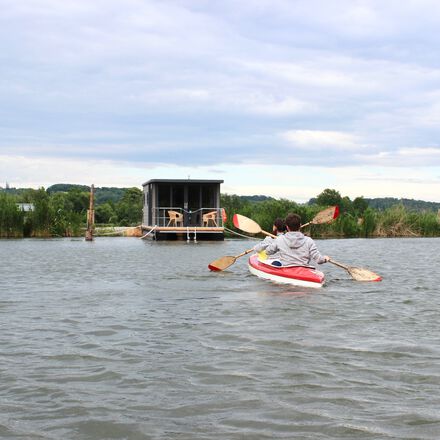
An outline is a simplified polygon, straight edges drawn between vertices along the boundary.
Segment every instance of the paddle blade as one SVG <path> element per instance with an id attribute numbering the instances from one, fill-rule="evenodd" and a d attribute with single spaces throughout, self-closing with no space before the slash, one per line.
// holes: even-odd
<path id="1" fill-rule="evenodd" d="M 234 214 L 233 219 L 233 223 L 235 227 L 245 232 L 252 234 L 257 234 L 262 232 L 261 227 L 254 221 L 242 215 L 238 214 Z"/>
<path id="2" fill-rule="evenodd" d="M 316 214 L 312 221 L 309 223 L 314 224 L 318 224 L 329 223 L 331 222 L 339 216 L 339 208 L 336 204 L 336 206 L 332 206 Z"/>
<path id="3" fill-rule="evenodd" d="M 224 270 L 230 266 L 236 261 L 236 257 L 232 256 L 224 256 L 212 262 L 208 265 L 208 268 L 212 271 L 220 271 Z"/>
<path id="4" fill-rule="evenodd" d="M 369 270 L 363 268 L 355 267 L 348 267 L 347 270 L 350 274 L 354 280 L 359 281 L 373 282 L 377 282 L 382 280 L 381 276 Z"/>

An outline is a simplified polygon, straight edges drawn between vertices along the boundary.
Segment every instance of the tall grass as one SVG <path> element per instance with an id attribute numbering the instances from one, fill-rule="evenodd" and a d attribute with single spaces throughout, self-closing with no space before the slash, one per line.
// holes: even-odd
<path id="1" fill-rule="evenodd" d="M 406 209 L 403 205 L 397 205 L 381 211 L 368 207 L 361 212 L 348 204 L 347 202 L 338 218 L 330 224 L 314 225 L 305 232 L 315 237 L 329 238 L 334 237 L 405 237 L 428 236 L 440 236 L 440 223 L 437 213 L 430 211 L 417 212 Z M 222 197 L 222 204 L 231 218 L 233 213 L 240 213 L 255 220 L 264 230 L 271 231 L 274 219 L 278 217 L 284 218 L 290 212 L 294 212 L 300 215 L 303 223 L 310 221 L 318 212 L 327 207 L 318 205 L 300 205 L 287 200 L 266 200 L 262 202 L 240 202 L 240 197 L 227 195 Z M 227 224 L 228 229 L 233 227 L 230 217 Z"/>

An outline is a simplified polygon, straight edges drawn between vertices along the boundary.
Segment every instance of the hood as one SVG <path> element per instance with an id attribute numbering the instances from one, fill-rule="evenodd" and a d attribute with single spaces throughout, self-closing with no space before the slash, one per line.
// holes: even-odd
<path id="1" fill-rule="evenodd" d="M 285 238 L 289 247 L 295 249 L 299 248 L 304 245 L 305 241 L 305 237 L 301 232 L 297 231 L 291 231 L 293 232 L 288 232 L 285 234 Z"/>

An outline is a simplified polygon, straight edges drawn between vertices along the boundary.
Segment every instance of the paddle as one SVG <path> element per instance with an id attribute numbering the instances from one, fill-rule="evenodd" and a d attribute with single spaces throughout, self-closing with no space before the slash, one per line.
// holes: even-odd
<path id="1" fill-rule="evenodd" d="M 261 229 L 260 225 L 251 219 L 239 214 L 234 214 L 233 219 L 233 223 L 236 228 L 240 229 L 245 232 L 252 234 L 257 234 L 261 233 L 269 236 L 273 235 L 267 232 L 266 232 Z"/>
<path id="2" fill-rule="evenodd" d="M 233 218 L 233 222 L 234 226 L 248 233 L 253 234 L 257 234 L 261 233 L 270 236 L 273 235 L 261 229 L 260 225 L 251 219 L 239 214 L 234 214 Z M 339 206 L 332 206 L 321 211 L 315 215 L 311 221 L 300 226 L 302 228 L 311 224 L 318 224 L 329 223 L 338 217 L 339 213 Z"/>
<path id="3" fill-rule="evenodd" d="M 344 269 L 351 275 L 354 280 L 359 281 L 380 281 L 382 280 L 381 276 L 369 270 L 362 268 L 352 266 L 348 266 L 344 264 L 338 262 L 332 259 L 330 259 L 327 261 L 333 264 Z"/>
<path id="4" fill-rule="evenodd" d="M 381 281 L 382 279 L 379 275 L 369 270 L 362 268 L 350 266 L 334 261 L 336 260 L 329 259 L 328 261 L 333 264 L 346 270 L 351 275 L 354 280 L 359 281 Z M 235 214 L 233 220 L 234 224 L 237 228 L 241 229 L 246 232 L 251 233 L 262 233 L 271 237 L 276 238 L 274 235 L 264 231 L 261 228 L 257 223 L 250 219 L 239 214 Z M 313 219 L 310 223 L 311 223 L 315 220 Z M 323 219 L 326 216 L 322 216 Z"/>
<path id="5" fill-rule="evenodd" d="M 261 233 L 268 236 L 275 238 L 274 235 L 261 229 L 260 225 L 251 219 L 239 214 L 235 214 L 233 217 L 233 222 L 236 227 L 248 233 L 255 234 Z M 304 227 L 310 224 L 316 224 L 329 223 L 338 217 L 339 213 L 339 206 L 334 206 L 327 208 L 315 215 L 312 221 L 300 226 Z M 208 265 L 208 268 L 213 271 L 220 271 L 225 269 L 235 263 L 238 258 L 251 252 L 251 249 L 237 256 L 225 256 L 218 259 Z"/>
<path id="6" fill-rule="evenodd" d="M 332 206 L 323 210 L 316 214 L 312 220 L 311 221 L 301 225 L 300 227 L 302 228 L 311 224 L 317 224 L 330 223 L 334 220 L 339 216 L 339 208 L 336 204 L 336 206 Z"/>
<path id="7" fill-rule="evenodd" d="M 253 251 L 253 249 L 249 249 L 240 254 L 236 256 L 225 256 L 218 259 L 212 262 L 208 265 L 208 268 L 212 271 L 220 271 L 224 270 L 233 264 L 234 264 L 237 259 Z"/>

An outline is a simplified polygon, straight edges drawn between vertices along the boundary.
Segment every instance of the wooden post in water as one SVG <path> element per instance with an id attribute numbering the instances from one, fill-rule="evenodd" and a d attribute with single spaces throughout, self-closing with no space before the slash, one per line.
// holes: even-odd
<path id="1" fill-rule="evenodd" d="M 90 196 L 89 208 L 87 211 L 87 228 L 85 238 L 86 241 L 93 241 L 93 235 L 95 218 L 94 205 L 94 186 L 93 184 L 91 185 Z"/>

